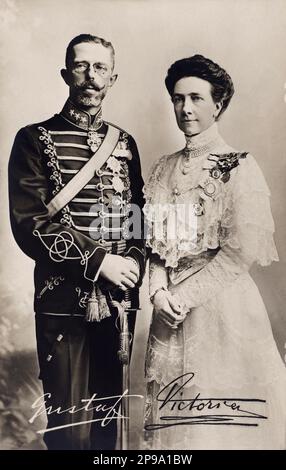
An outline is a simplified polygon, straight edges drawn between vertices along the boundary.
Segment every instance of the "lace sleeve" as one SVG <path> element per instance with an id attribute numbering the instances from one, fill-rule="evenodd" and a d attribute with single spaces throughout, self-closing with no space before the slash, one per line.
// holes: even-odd
<path id="1" fill-rule="evenodd" d="M 150 259 L 149 278 L 149 288 L 150 298 L 152 298 L 155 293 L 158 289 L 163 288 L 167 290 L 168 286 L 168 279 L 167 272 L 164 261 L 162 261 L 158 255 L 152 254 Z"/>
<path id="2" fill-rule="evenodd" d="M 204 303 L 211 297 L 216 295 L 229 284 L 233 282 L 243 273 L 249 270 L 252 263 L 256 262 L 261 265 L 266 265 L 279 260 L 273 238 L 274 226 L 269 200 L 270 192 L 260 169 L 252 156 L 248 156 L 246 160 L 241 163 L 233 177 L 233 182 L 225 209 L 222 217 L 221 224 L 220 250 L 210 263 L 200 271 L 182 282 L 177 288 L 177 292 L 189 308 L 195 307 Z"/>

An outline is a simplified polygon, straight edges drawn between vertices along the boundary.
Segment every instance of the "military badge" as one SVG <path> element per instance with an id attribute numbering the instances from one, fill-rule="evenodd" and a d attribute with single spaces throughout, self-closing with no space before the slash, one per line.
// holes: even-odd
<path id="1" fill-rule="evenodd" d="M 89 131 L 87 137 L 87 143 L 93 153 L 95 153 L 101 144 L 102 140 L 96 131 Z"/>
<path id="2" fill-rule="evenodd" d="M 113 156 L 110 156 L 107 161 L 106 166 L 106 168 L 110 169 L 113 173 L 120 173 L 121 169 L 121 162 Z"/>
<path id="3" fill-rule="evenodd" d="M 124 191 L 125 187 L 125 186 L 122 180 L 119 176 L 114 176 L 112 180 L 112 185 L 116 193 L 122 193 Z"/>

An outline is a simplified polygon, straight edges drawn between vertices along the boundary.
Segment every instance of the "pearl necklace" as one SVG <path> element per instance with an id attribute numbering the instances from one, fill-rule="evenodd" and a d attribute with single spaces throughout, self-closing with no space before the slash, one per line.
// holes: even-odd
<path id="1" fill-rule="evenodd" d="M 183 151 L 182 159 L 180 163 L 180 168 L 181 172 L 185 175 L 189 173 L 191 169 L 193 159 L 194 159 L 203 155 L 210 152 L 213 147 L 215 140 L 212 141 L 207 143 L 206 144 L 199 147 L 195 146 L 193 142 L 192 142 L 190 138 L 189 140 L 186 135 L 186 145 Z"/>

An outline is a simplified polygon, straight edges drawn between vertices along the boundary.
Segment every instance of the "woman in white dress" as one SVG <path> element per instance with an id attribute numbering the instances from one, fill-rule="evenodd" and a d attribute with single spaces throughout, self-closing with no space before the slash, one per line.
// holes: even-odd
<path id="1" fill-rule="evenodd" d="M 147 393 L 146 397 L 144 447 L 154 449 L 284 449 L 286 440 L 286 369 L 277 349 L 266 310 L 258 289 L 248 272 L 254 262 L 264 266 L 279 260 L 273 239 L 274 227 L 269 200 L 270 192 L 260 168 L 252 155 L 234 149 L 224 142 L 218 131 L 217 122 L 229 104 L 234 91 L 231 78 L 220 66 L 200 55 L 175 62 L 169 69 L 165 82 L 173 103 L 178 126 L 186 136 L 186 147 L 174 154 L 162 157 L 155 164 L 145 188 L 146 203 L 145 212 L 148 223 L 148 244 L 151 250 L 150 267 L 150 297 L 154 307 L 146 357 Z"/>

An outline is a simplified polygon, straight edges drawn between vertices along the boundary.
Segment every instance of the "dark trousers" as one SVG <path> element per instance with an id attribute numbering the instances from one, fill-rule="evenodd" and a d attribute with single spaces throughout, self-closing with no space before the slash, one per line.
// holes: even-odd
<path id="1" fill-rule="evenodd" d="M 108 413 L 107 408 L 111 408 L 118 399 L 114 398 L 104 399 L 122 394 L 122 368 L 117 353 L 119 349 L 119 333 L 115 325 L 116 314 L 114 311 L 111 316 L 98 323 L 88 323 L 79 317 L 63 317 L 40 314 L 36 316 L 36 326 L 37 344 L 41 378 L 45 395 L 48 422 L 44 440 L 49 450 L 61 449 L 65 450 L 76 449 L 111 450 L 115 448 L 117 435 L 117 419 L 112 419 L 108 422 L 97 421 L 89 422 L 96 419 L 101 421 Z M 129 317 L 129 329 L 133 334 L 135 323 L 135 314 L 131 313 Z M 87 400 L 95 394 L 97 400 L 89 404 L 88 409 L 83 409 L 88 403 L 81 400 Z M 116 418 L 116 413 L 111 411 L 110 416 Z M 60 430 L 48 430 L 60 426 Z M 51 359 L 47 360 L 50 355 Z"/>

